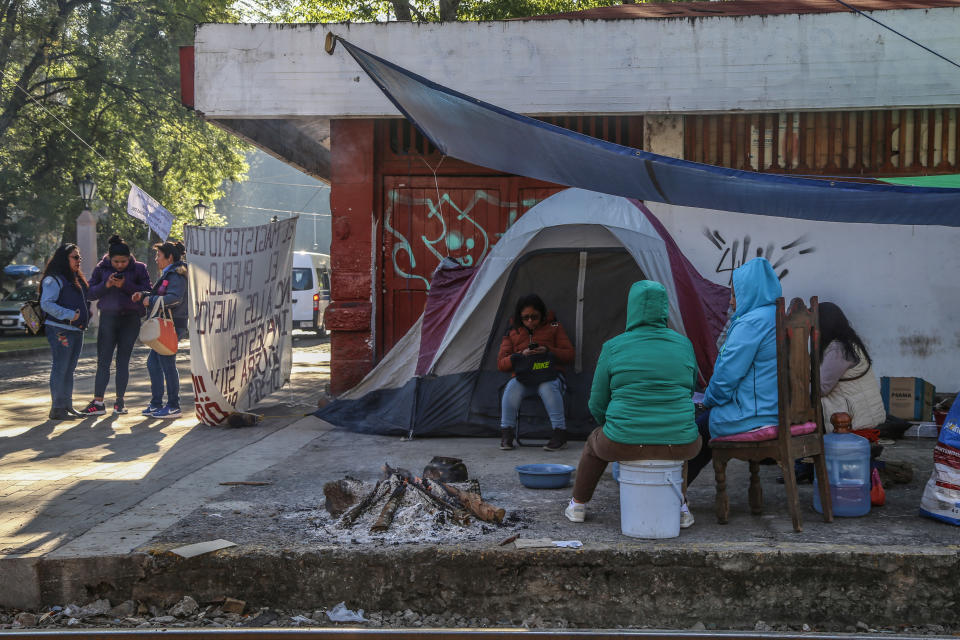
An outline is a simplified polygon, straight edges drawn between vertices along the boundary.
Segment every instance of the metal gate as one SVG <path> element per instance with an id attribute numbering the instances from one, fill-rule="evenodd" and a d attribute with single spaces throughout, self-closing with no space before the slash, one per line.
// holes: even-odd
<path id="1" fill-rule="evenodd" d="M 523 213 L 562 188 L 525 178 L 513 177 L 490 177 L 478 178 L 448 177 L 384 176 L 379 271 L 381 275 L 379 303 L 381 309 L 377 345 L 378 357 L 390 349 L 416 321 L 423 310 L 432 273 L 444 257 L 450 257 L 465 266 L 476 266 L 483 260 L 508 227 Z"/>

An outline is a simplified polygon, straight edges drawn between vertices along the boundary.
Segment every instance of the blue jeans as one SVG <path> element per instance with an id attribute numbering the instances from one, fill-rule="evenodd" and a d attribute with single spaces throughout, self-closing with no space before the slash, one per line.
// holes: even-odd
<path id="1" fill-rule="evenodd" d="M 150 379 L 151 391 L 151 399 L 150 404 L 156 406 L 163 406 L 163 398 L 165 385 L 168 399 L 166 404 L 172 408 L 180 409 L 180 403 L 179 393 L 180 385 L 179 374 L 176 365 L 176 354 L 166 356 L 160 355 L 152 349 L 147 359 L 147 367 Z"/>
<path id="2" fill-rule="evenodd" d="M 525 397 L 539 395 L 547 412 L 553 428 L 564 430 L 565 426 L 564 406 L 562 392 L 562 383 L 559 378 L 552 381 L 542 383 L 536 387 L 528 387 L 520 383 L 513 377 L 507 384 L 502 395 L 501 406 L 501 429 L 516 429 L 520 404 Z"/>
<path id="3" fill-rule="evenodd" d="M 97 342 L 98 361 L 95 382 L 94 397 L 103 398 L 109 381 L 111 361 L 116 350 L 116 398 L 123 398 L 128 384 L 129 376 L 129 363 L 140 328 L 140 317 L 135 314 L 124 315 L 101 313 Z"/>
<path id="4" fill-rule="evenodd" d="M 63 409 L 72 408 L 72 397 L 74 381 L 74 374 L 83 344 L 83 332 L 79 330 L 70 330 L 47 326 L 45 332 L 51 348 L 52 363 L 50 375 L 50 388 L 52 403 L 52 408 Z"/>

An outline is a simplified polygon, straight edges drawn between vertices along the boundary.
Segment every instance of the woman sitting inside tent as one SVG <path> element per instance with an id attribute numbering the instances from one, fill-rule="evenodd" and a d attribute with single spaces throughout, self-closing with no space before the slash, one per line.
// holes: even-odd
<path id="1" fill-rule="evenodd" d="M 830 416 L 835 413 L 846 413 L 851 416 L 853 430 L 880 425 L 887 419 L 880 391 L 880 387 L 872 368 L 872 361 L 864 344 L 849 322 L 842 310 L 836 304 L 825 302 L 819 305 L 819 320 L 821 335 L 820 348 L 821 352 L 820 383 L 825 424 L 829 424 Z"/>
<path id="2" fill-rule="evenodd" d="M 697 416 L 697 426 L 703 438 L 727 436 L 749 431 L 758 427 L 777 424 L 778 416 L 776 333 L 776 301 L 782 294 L 781 285 L 770 263 L 765 258 L 757 257 L 733 271 L 731 304 L 734 314 L 725 342 L 715 364 L 714 370 L 704 396 L 703 405 L 710 410 Z M 691 484 L 702 469 L 713 458 L 709 446 L 704 446 L 699 455 L 689 462 L 687 481 Z"/>
<path id="3" fill-rule="evenodd" d="M 498 358 L 499 371 L 514 373 L 504 390 L 501 403 L 501 450 L 510 450 L 514 448 L 513 441 L 517 426 L 520 404 L 525 397 L 538 394 L 543 401 L 553 429 L 552 437 L 544 449 L 551 452 L 561 449 L 566 445 L 567 439 L 563 399 L 563 382 L 560 365 L 574 360 L 574 349 L 564 329 L 546 309 L 545 304 L 539 296 L 530 294 L 518 299 L 511 327 L 502 340 Z"/>
<path id="4" fill-rule="evenodd" d="M 694 406 L 691 400 L 697 373 L 696 359 L 690 340 L 667 327 L 668 297 L 663 284 L 644 280 L 633 284 L 628 296 L 626 332 L 604 343 L 596 368 L 588 406 L 600 427 L 593 431 L 585 444 L 578 467 L 572 498 L 564 514 L 572 522 L 584 522 L 588 502 L 608 462 L 642 460 L 687 460 L 695 456 L 702 445 L 694 420 Z M 681 508 L 681 526 L 691 526 L 693 520 L 685 503 Z"/>

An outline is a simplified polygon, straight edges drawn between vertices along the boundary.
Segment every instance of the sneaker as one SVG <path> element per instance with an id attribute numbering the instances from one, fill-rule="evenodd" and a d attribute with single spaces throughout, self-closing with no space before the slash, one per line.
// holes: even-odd
<path id="1" fill-rule="evenodd" d="M 79 418 L 80 416 L 69 413 L 66 409 L 60 408 L 52 408 L 48 415 L 49 419 L 54 420 L 74 420 Z"/>
<path id="2" fill-rule="evenodd" d="M 571 500 L 564 512 L 565 517 L 572 522 L 581 523 L 585 521 L 586 504 L 578 503 L 571 499 Z"/>
<path id="3" fill-rule="evenodd" d="M 104 403 L 101 401 L 92 400 L 80 413 L 85 416 L 100 415 L 104 415 L 106 411 Z"/>
<path id="4" fill-rule="evenodd" d="M 113 409 L 113 415 L 127 414 L 128 410 L 125 408 L 125 404 L 123 399 L 118 398 L 115 402 Z"/>
<path id="5" fill-rule="evenodd" d="M 149 404 L 141 413 L 145 416 L 153 416 L 156 412 L 160 411 L 163 407 L 157 405 Z"/>
<path id="6" fill-rule="evenodd" d="M 512 429 L 501 429 L 501 436 L 500 449 L 504 451 L 512 450 L 515 448 L 513 440 L 514 440 L 513 431 Z"/>
<path id="7" fill-rule="evenodd" d="M 557 451 L 565 447 L 567 443 L 567 433 L 565 429 L 553 429 L 553 434 L 550 441 L 542 448 L 547 451 Z"/>
<path id="8" fill-rule="evenodd" d="M 181 410 L 178 408 L 171 407 L 168 405 L 152 414 L 152 417 L 162 419 L 172 419 L 179 418 L 182 414 Z"/>
<path id="9" fill-rule="evenodd" d="M 691 527 L 695 521 L 694 517 L 687 504 L 685 503 L 681 504 L 680 516 L 680 528 L 685 529 Z"/>

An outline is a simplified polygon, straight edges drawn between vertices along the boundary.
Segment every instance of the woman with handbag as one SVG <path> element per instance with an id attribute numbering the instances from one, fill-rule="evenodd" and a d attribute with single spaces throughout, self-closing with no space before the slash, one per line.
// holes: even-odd
<path id="1" fill-rule="evenodd" d="M 498 356 L 498 367 L 500 371 L 514 373 L 504 389 L 501 404 L 501 450 L 511 450 L 517 426 L 520 404 L 526 396 L 539 395 L 547 411 L 553 430 L 552 437 L 544 449 L 548 451 L 555 451 L 563 448 L 567 441 L 563 399 L 563 381 L 559 374 L 561 370 L 558 365 L 571 362 L 574 358 L 574 348 L 563 328 L 547 310 L 541 298 L 533 293 L 518 299 L 511 327 L 503 338 Z"/>
<path id="2" fill-rule="evenodd" d="M 134 302 L 142 302 L 143 307 L 150 309 L 151 316 L 158 313 L 171 315 L 178 340 L 187 336 L 187 265 L 184 260 L 185 248 L 181 242 L 167 242 L 155 244 L 156 254 L 155 260 L 161 274 L 150 291 L 135 292 L 131 298 Z M 180 383 L 175 351 L 168 355 L 162 355 L 153 348 L 146 361 L 151 384 L 151 401 L 147 408 L 142 411 L 142 415 L 165 419 L 173 419 L 181 416 L 179 389 Z M 166 387 L 167 403 L 163 405 L 163 396 Z"/>
<path id="3" fill-rule="evenodd" d="M 94 398 L 81 413 L 85 415 L 105 415 L 104 396 L 110 376 L 111 361 L 116 350 L 116 398 L 113 408 L 113 415 L 127 414 L 124 398 L 129 378 L 129 363 L 140 328 L 140 321 L 145 312 L 142 305 L 131 300 L 133 293 L 150 289 L 152 285 L 145 264 L 134 259 L 128 246 L 119 236 L 115 235 L 108 240 L 108 252 L 92 272 L 90 283 L 90 299 L 98 300 L 99 322 L 97 334 L 97 367 L 95 381 Z"/>
<path id="4" fill-rule="evenodd" d="M 41 281 L 39 295 L 41 308 L 46 315 L 44 323 L 46 335 L 51 348 L 52 365 L 50 375 L 50 387 L 52 403 L 49 418 L 53 420 L 68 420 L 81 418 L 82 414 L 72 409 L 72 397 L 74 374 L 83 344 L 83 332 L 89 322 L 88 285 L 80 269 L 81 255 L 76 244 L 69 243 L 59 246 L 46 266 Z"/>

